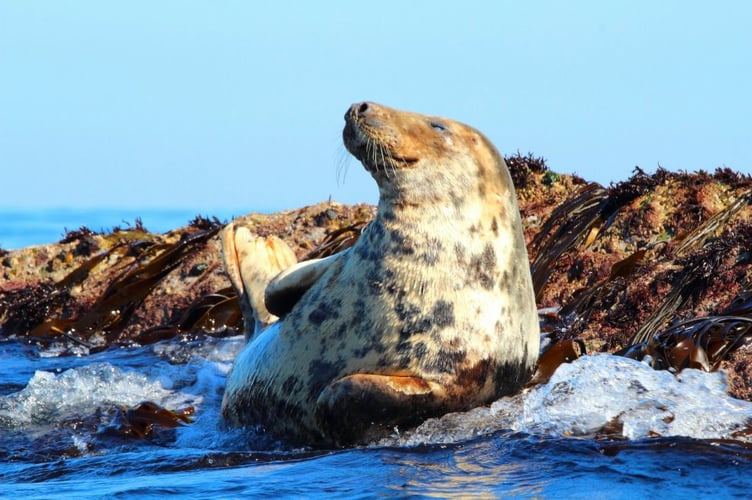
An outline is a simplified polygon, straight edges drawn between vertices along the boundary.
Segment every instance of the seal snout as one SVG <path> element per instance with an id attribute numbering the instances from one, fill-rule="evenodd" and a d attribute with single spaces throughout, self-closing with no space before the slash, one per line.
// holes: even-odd
<path id="1" fill-rule="evenodd" d="M 370 128 L 379 128 L 384 126 L 385 111 L 384 107 L 372 102 L 362 102 L 351 105 L 345 116 L 346 123 L 352 121 Z"/>
<path id="2" fill-rule="evenodd" d="M 348 120 L 348 118 L 361 119 L 366 119 L 374 114 L 374 108 L 377 106 L 373 103 L 369 102 L 361 102 L 359 103 L 352 104 L 345 116 L 345 119 Z"/>

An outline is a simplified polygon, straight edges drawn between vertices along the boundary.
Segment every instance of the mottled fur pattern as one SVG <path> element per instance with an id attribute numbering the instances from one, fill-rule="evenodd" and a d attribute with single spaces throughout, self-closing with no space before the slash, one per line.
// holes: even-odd
<path id="1" fill-rule="evenodd" d="M 492 144 L 475 129 L 450 120 L 399 111 L 372 103 L 354 104 L 346 115 L 345 144 L 377 181 L 380 192 L 378 214 L 353 247 L 336 257 L 280 322 L 255 337 L 239 356 L 229 378 L 222 413 L 234 425 L 261 424 L 271 432 L 307 442 L 330 445 L 364 441 L 389 431 L 396 425 L 411 425 L 431 415 L 468 409 L 519 389 L 528 379 L 536 363 L 539 346 L 539 330 L 528 261 L 512 181 L 503 160 Z"/>

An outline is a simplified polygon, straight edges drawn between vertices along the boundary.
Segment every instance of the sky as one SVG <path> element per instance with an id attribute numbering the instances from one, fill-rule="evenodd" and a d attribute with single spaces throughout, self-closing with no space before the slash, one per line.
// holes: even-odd
<path id="1" fill-rule="evenodd" d="M 351 103 L 366 100 L 465 122 L 484 132 L 504 155 L 530 152 L 546 158 L 551 169 L 608 185 L 628 178 L 636 165 L 652 173 L 659 165 L 670 170 L 712 170 L 721 165 L 752 174 L 752 3 L 719 1 L 418 1 L 142 1 L 0 1 L 0 208 L 31 209 L 122 207 L 131 209 L 178 208 L 204 213 L 233 210 L 239 213 L 288 209 L 331 199 L 345 203 L 378 201 L 376 184 L 342 146 L 343 115 Z"/>

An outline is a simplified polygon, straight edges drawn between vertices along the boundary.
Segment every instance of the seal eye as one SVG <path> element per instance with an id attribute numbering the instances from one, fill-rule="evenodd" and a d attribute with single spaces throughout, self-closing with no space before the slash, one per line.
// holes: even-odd
<path id="1" fill-rule="evenodd" d="M 446 126 L 440 122 L 432 121 L 428 124 L 435 130 L 441 132 L 445 132 L 448 130 Z"/>

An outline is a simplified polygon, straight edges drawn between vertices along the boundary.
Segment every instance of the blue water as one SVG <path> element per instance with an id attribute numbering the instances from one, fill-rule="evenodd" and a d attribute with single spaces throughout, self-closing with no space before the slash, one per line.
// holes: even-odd
<path id="1" fill-rule="evenodd" d="M 244 215 L 243 211 L 224 210 L 204 211 L 184 209 L 118 209 L 114 208 L 92 209 L 60 208 L 35 210 L 0 208 L 0 248 L 8 250 L 22 248 L 27 246 L 58 242 L 65 234 L 65 230 L 76 230 L 83 226 L 95 231 L 109 231 L 116 226 L 127 228 L 135 225 L 136 219 L 140 218 L 144 226 L 150 231 L 160 233 L 186 225 L 199 214 L 205 217 L 217 217 L 220 221 L 231 220 L 233 216 Z"/>
<path id="2" fill-rule="evenodd" d="M 225 429 L 218 414 L 227 372 L 243 343 L 241 337 L 176 339 L 144 347 L 116 348 L 85 356 L 63 356 L 66 345 L 41 348 L 19 339 L 6 339 L 0 334 L 0 498 L 156 498 L 166 495 L 195 498 L 436 497 L 636 498 L 640 497 L 747 498 L 752 487 L 752 448 L 745 442 L 728 439 L 752 420 L 752 405 L 726 396 L 723 375 L 686 370 L 679 376 L 654 371 L 639 362 L 611 356 L 590 356 L 561 367 L 548 384 L 479 409 L 432 420 L 414 430 L 397 430 L 391 438 L 363 447 L 341 450 L 295 449 L 260 432 Z M 102 432 L 119 406 L 133 406 L 147 399 L 171 409 L 195 407 L 194 423 L 174 429 L 161 429 L 148 439 L 116 438 Z M 63 230 L 38 214 L 18 214 L 24 225 L 0 224 L 0 241 L 16 241 L 24 245 L 58 239 Z M 84 213 L 81 222 L 64 222 L 71 229 L 83 224 L 108 228 L 131 216 L 141 216 L 147 228 L 158 231 L 181 226 L 196 213 L 119 213 L 99 219 L 100 214 Z M 616 419 L 623 427 L 620 437 L 597 437 L 598 430 Z"/>
<path id="3" fill-rule="evenodd" d="M 174 340 L 150 346 L 111 350 L 84 357 L 59 357 L 12 339 L 0 342 L 0 434 L 0 495 L 17 498 L 116 498 L 134 494 L 143 499 L 167 494 L 199 498 L 283 497 L 472 496 L 631 498 L 636 496 L 746 497 L 752 482 L 752 451 L 740 443 L 674 437 L 613 441 L 499 429 L 482 432 L 471 431 L 478 416 L 459 415 L 449 434 L 432 431 L 421 435 L 422 444 L 377 443 L 371 446 L 336 451 L 295 449 L 257 434 L 224 429 L 217 414 L 227 368 L 242 343 L 241 337 L 187 341 Z M 133 404 L 142 397 L 175 408 L 188 403 L 196 407 L 196 422 L 150 440 L 114 440 L 99 434 L 94 426 L 81 422 L 112 405 Z M 70 458 L 60 456 L 72 448 L 79 450 Z"/>

